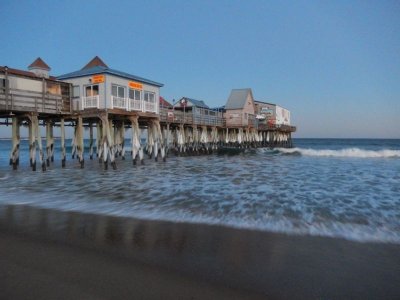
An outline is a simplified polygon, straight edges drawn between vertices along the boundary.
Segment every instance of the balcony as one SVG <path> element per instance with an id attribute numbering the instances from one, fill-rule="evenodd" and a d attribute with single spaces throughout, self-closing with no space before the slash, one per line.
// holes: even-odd
<path id="1" fill-rule="evenodd" d="M 134 111 L 145 112 L 158 113 L 157 107 L 158 103 L 154 102 L 151 102 L 143 100 L 139 100 L 128 98 L 121 97 L 111 96 L 110 109 L 119 109 L 127 111 Z M 74 105 L 73 109 L 75 110 L 79 109 L 80 110 L 95 108 L 100 109 L 99 97 L 98 95 L 94 96 L 82 97 L 79 102 L 79 98 L 74 99 Z"/>
<path id="2" fill-rule="evenodd" d="M 156 113 L 157 111 L 156 103 L 153 102 L 143 101 L 144 103 L 144 112 L 152 112 Z"/>
<path id="3" fill-rule="evenodd" d="M 129 98 L 128 99 L 128 111 L 142 111 L 142 106 L 143 108 L 142 101 L 143 100 L 137 100 Z"/>
<path id="4" fill-rule="evenodd" d="M 83 110 L 87 108 L 99 108 L 99 95 L 95 96 L 92 96 L 82 97 L 81 108 L 81 110 Z"/>
<path id="5" fill-rule="evenodd" d="M 127 98 L 118 97 L 114 96 L 111 96 L 111 109 L 115 109 L 113 108 L 119 109 L 123 109 L 128 110 L 128 103 Z"/>

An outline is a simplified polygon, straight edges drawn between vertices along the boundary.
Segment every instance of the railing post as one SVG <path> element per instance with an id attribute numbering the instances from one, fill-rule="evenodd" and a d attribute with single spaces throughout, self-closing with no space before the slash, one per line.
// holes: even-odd
<path id="1" fill-rule="evenodd" d="M 8 67 L 5 67 L 5 100 L 6 110 L 8 110 L 8 102 L 9 90 L 9 86 L 8 71 Z"/>

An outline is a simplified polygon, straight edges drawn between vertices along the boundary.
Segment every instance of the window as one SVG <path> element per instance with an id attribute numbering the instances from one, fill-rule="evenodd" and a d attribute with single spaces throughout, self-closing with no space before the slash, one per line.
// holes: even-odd
<path id="1" fill-rule="evenodd" d="M 97 85 L 90 85 L 85 87 L 85 91 L 86 97 L 92 96 L 96 96 L 99 95 L 99 86 Z"/>
<path id="2" fill-rule="evenodd" d="M 6 79 L 1 79 L 0 82 L 0 88 L 5 88 L 6 83 Z"/>
<path id="3" fill-rule="evenodd" d="M 125 98 L 125 88 L 121 86 L 116 85 L 112 85 L 112 96 L 116 97 Z"/>
<path id="4" fill-rule="evenodd" d="M 80 95 L 80 86 L 73 86 L 72 95 L 74 97 L 79 97 Z"/>
<path id="5" fill-rule="evenodd" d="M 150 92 L 146 91 L 144 93 L 144 101 L 152 103 L 155 103 L 155 93 Z"/>
<path id="6" fill-rule="evenodd" d="M 58 83 L 56 83 L 48 81 L 46 85 L 47 85 L 47 93 L 57 95 L 61 95 L 61 91 L 60 84 Z"/>
<path id="7" fill-rule="evenodd" d="M 135 100 L 140 100 L 141 98 L 141 92 L 140 90 L 130 89 L 129 90 L 129 98 Z"/>

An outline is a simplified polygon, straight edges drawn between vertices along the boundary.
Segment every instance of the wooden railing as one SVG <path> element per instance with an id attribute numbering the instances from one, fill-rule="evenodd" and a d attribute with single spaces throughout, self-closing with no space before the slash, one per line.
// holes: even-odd
<path id="1" fill-rule="evenodd" d="M 95 95 L 97 96 L 92 96 L 82 97 L 82 103 L 81 101 L 82 109 L 89 108 L 99 108 L 99 95 Z"/>
<path id="2" fill-rule="evenodd" d="M 203 126 L 201 125 L 214 126 L 224 126 L 224 120 L 221 113 L 217 113 L 214 115 L 196 114 L 191 111 L 187 112 L 169 109 L 164 108 L 160 107 L 160 121 L 165 122 L 184 124 L 196 125 Z"/>
<path id="3" fill-rule="evenodd" d="M 69 97 L 60 95 L 56 95 L 47 93 L 37 92 L 27 90 L 13 89 L 8 89 L 8 93 L 5 92 L 5 89 L 0 89 L 0 111 L 28 112 L 49 113 L 53 113 L 57 114 L 62 113 L 70 113 L 71 110 Z"/>

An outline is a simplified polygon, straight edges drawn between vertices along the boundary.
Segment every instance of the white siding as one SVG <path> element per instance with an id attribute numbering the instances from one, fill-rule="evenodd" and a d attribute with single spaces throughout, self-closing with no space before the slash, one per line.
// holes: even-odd
<path id="1" fill-rule="evenodd" d="M 290 125 L 290 111 L 284 108 L 277 105 L 276 106 L 276 124 L 279 125 Z"/>
<path id="2" fill-rule="evenodd" d="M 15 77 L 11 75 L 9 75 L 9 88 L 12 89 L 16 89 L 28 91 L 37 92 L 42 93 L 43 88 L 43 84 L 42 80 L 37 80 L 25 78 Z"/>
<path id="3" fill-rule="evenodd" d="M 154 86 L 137 81 L 123 78 L 111 75 L 106 75 L 106 86 L 107 96 L 106 94 L 107 100 L 107 108 L 111 108 L 111 89 L 113 84 L 114 84 L 125 87 L 125 94 L 126 98 L 128 96 L 129 86 L 129 82 L 132 82 L 130 81 L 141 83 L 143 87 L 142 92 L 142 100 L 144 91 L 154 92 L 155 96 L 157 111 L 158 114 L 159 102 L 160 92 L 160 88 L 156 86 Z"/>
<path id="4" fill-rule="evenodd" d="M 86 96 L 85 93 L 85 87 L 92 84 L 91 79 L 92 81 L 92 76 L 84 76 L 86 77 L 82 77 L 70 79 L 63 79 L 62 81 L 70 83 L 74 86 L 79 86 L 79 99 L 74 99 L 74 109 L 76 109 L 79 107 L 76 102 L 81 100 L 82 97 Z M 99 108 L 102 109 L 106 108 L 105 95 L 105 85 L 107 82 L 107 76 L 105 76 L 105 83 L 96 83 L 99 87 Z"/>

